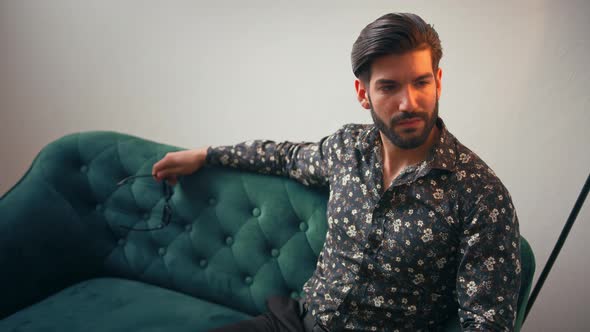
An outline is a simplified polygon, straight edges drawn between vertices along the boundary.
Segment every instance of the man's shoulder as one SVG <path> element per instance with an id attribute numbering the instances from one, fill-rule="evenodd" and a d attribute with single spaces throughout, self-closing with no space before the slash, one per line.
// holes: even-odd
<path id="1" fill-rule="evenodd" d="M 453 173 L 456 181 L 460 183 L 462 188 L 469 188 L 476 193 L 475 197 L 488 194 L 509 196 L 508 190 L 494 170 L 479 155 L 455 138 L 455 168 Z"/>
<path id="2" fill-rule="evenodd" d="M 370 124 L 365 124 L 349 123 L 344 125 L 338 130 L 341 132 L 352 137 L 355 137 L 368 132 L 374 128 L 374 125 Z"/>
<path id="3" fill-rule="evenodd" d="M 357 142 L 361 140 L 366 140 L 375 129 L 374 125 L 370 124 L 362 124 L 350 123 L 342 126 L 337 131 L 333 136 L 335 136 L 345 145 L 349 145 Z"/>
<path id="4" fill-rule="evenodd" d="M 512 227 L 513 224 L 518 224 L 518 220 L 510 192 L 492 168 L 479 156 L 473 151 L 457 141 L 456 152 L 457 152 L 455 170 L 452 174 L 452 179 L 454 190 L 458 197 L 460 214 L 466 222 L 472 223 L 475 220 L 467 217 L 478 213 L 490 218 L 485 218 L 481 219 L 481 223 L 496 223 L 501 220 L 504 222 L 498 224 Z"/>

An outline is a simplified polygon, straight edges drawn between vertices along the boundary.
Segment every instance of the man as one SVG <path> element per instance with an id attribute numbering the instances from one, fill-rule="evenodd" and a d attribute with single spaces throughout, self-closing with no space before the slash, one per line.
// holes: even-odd
<path id="1" fill-rule="evenodd" d="M 438 115 L 438 100 L 441 93 L 442 70 L 438 66 L 443 51 L 436 30 L 414 14 L 387 14 L 365 27 L 353 45 L 352 61 L 357 97 L 362 107 L 370 111 L 374 125 L 347 125 L 316 143 L 256 141 L 230 146 L 170 153 L 152 167 L 156 180 L 168 179 L 174 185 L 178 176 L 195 172 L 205 164 L 230 166 L 266 173 L 289 176 L 307 185 L 330 186 L 330 194 L 327 212 L 329 230 L 313 276 L 305 283 L 301 309 L 288 298 L 269 300 L 269 313 L 220 330 L 267 331 L 286 330 L 323 331 L 357 330 L 372 331 L 437 331 L 453 311 L 458 310 L 462 327 L 466 331 L 509 331 L 513 329 L 520 283 L 520 262 L 518 221 L 509 193 L 492 171 L 479 157 L 460 143 L 447 129 Z"/>

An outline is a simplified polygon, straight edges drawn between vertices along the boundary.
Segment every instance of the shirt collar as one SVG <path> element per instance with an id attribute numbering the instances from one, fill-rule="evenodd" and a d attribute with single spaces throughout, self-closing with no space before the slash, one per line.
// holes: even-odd
<path id="1" fill-rule="evenodd" d="M 440 169 L 452 172 L 456 171 L 456 154 L 457 140 L 447 129 L 443 120 L 439 117 L 436 121 L 436 126 L 440 129 L 439 137 L 429 152 L 425 166 L 429 169 Z M 373 124 L 365 134 L 365 137 L 361 141 L 364 148 L 373 147 L 369 149 L 373 153 L 378 153 L 381 143 L 379 131 Z"/>
<path id="2" fill-rule="evenodd" d="M 439 117 L 436 122 L 436 126 L 440 129 L 440 134 L 438 139 L 431 149 L 427 158 L 427 164 L 433 169 L 440 169 L 447 170 L 452 172 L 456 171 L 456 162 L 457 156 L 456 154 L 457 140 L 447 129 L 443 120 Z"/>

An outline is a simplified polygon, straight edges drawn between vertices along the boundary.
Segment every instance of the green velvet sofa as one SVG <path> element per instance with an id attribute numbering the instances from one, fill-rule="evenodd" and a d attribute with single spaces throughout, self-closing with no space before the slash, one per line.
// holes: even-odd
<path id="1" fill-rule="evenodd" d="M 311 276 L 325 238 L 327 191 L 311 189 L 288 179 L 219 168 L 208 168 L 180 180 L 171 198 L 172 216 L 170 225 L 155 231 L 131 231 L 123 227 L 153 227 L 161 222 L 163 207 L 162 185 L 149 178 L 138 178 L 128 184 L 117 186 L 118 181 L 130 175 L 150 173 L 152 165 L 166 154 L 179 148 L 115 132 L 86 132 L 66 136 L 49 144 L 40 152 L 23 178 L 0 199 L 0 331 L 57 331 L 61 332 L 126 331 L 203 331 L 265 312 L 265 300 L 269 295 L 284 294 L 297 298 L 305 281 Z M 525 239 L 521 242 L 523 259 L 523 286 L 520 293 L 518 327 L 521 321 L 534 270 L 534 257 Z M 454 317 L 448 321 L 447 331 L 459 331 L 458 318 Z"/>

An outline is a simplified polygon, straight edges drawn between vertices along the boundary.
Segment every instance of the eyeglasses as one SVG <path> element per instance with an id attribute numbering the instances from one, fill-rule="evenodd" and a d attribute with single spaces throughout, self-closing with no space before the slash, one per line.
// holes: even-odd
<path id="1" fill-rule="evenodd" d="M 168 181 L 163 180 L 162 183 L 163 196 L 165 197 L 165 203 L 163 208 L 162 215 L 161 223 L 155 227 L 151 228 L 139 228 L 131 227 L 124 225 L 118 225 L 123 228 L 134 231 L 150 231 L 161 230 L 171 222 L 172 216 L 172 208 L 170 202 L 171 198 L 173 194 L 173 190 L 171 186 L 166 182 Z M 116 186 L 121 186 L 126 184 L 135 178 L 154 177 L 150 174 L 141 174 L 127 177 L 118 182 Z"/>

